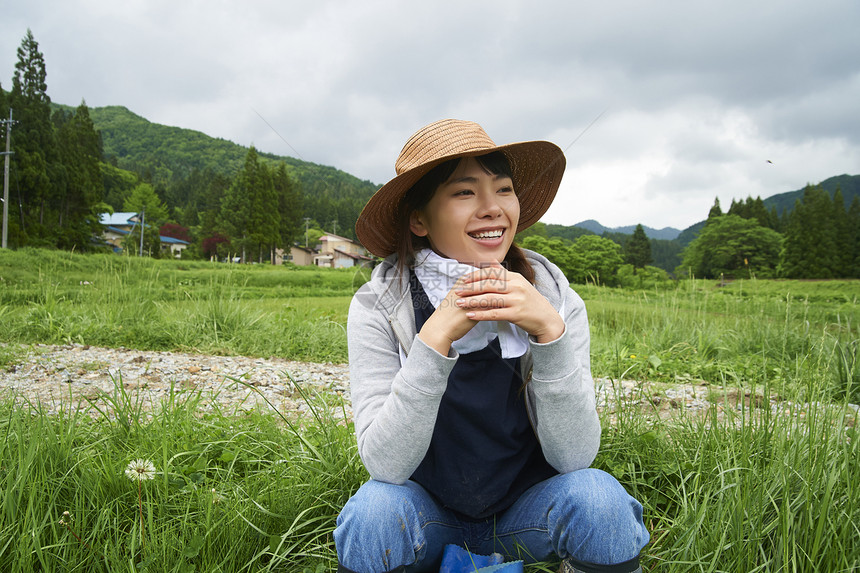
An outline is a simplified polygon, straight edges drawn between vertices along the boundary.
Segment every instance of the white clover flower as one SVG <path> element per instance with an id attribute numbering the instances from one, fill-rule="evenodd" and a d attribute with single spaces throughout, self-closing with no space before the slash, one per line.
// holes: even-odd
<path id="1" fill-rule="evenodd" d="M 125 475 L 132 481 L 142 481 L 154 479 L 156 469 L 154 465 L 151 461 L 143 459 L 135 459 L 129 463 L 125 471 Z"/>

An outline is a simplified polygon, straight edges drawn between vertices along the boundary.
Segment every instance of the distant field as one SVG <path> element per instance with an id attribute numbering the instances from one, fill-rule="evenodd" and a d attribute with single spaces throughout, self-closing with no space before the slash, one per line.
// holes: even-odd
<path id="1" fill-rule="evenodd" d="M 3 287 L 0 297 L 0 341 L 27 343 L 77 343 L 116 347 L 284 357 L 297 360 L 346 361 L 344 329 L 349 302 L 354 291 L 367 279 L 368 271 L 275 267 L 268 265 L 236 265 L 219 263 L 164 261 L 105 255 L 84 256 L 54 251 L 24 250 L 0 253 L 0 277 Z"/>

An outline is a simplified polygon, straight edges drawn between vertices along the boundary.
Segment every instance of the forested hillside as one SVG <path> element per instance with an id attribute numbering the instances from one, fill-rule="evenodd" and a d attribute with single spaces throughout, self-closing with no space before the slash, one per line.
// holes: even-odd
<path id="1" fill-rule="evenodd" d="M 90 110 L 94 126 L 101 132 L 104 157 L 106 161 L 118 167 L 141 175 L 142 179 L 154 185 L 172 209 L 178 207 L 182 212 L 199 203 L 204 191 L 201 179 L 208 179 L 214 176 L 234 177 L 243 165 L 249 149 L 227 140 L 211 137 L 200 132 L 152 123 L 123 107 L 113 106 Z M 354 223 L 362 206 L 378 187 L 375 183 L 362 180 L 335 168 L 303 161 L 292 157 L 278 156 L 257 150 L 260 161 L 274 165 L 285 163 L 287 173 L 298 185 L 302 198 L 303 216 L 313 220 L 315 225 L 327 231 L 354 238 Z M 181 222 L 193 226 L 197 222 L 191 217 Z"/>
<path id="2" fill-rule="evenodd" d="M 818 184 L 832 198 L 838 189 L 840 191 L 844 201 L 845 209 L 849 208 L 855 197 L 860 197 L 860 175 L 850 175 L 844 174 L 826 179 Z M 770 210 L 775 208 L 778 215 L 782 216 L 786 210 L 791 211 L 794 207 L 796 202 L 802 199 L 804 193 L 804 189 L 777 194 L 764 199 L 763 202 L 766 208 Z"/>

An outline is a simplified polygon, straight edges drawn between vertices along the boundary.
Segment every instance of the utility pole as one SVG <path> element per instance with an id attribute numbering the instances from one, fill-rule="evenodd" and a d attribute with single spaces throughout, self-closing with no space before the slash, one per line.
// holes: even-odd
<path id="1" fill-rule="evenodd" d="M 306 217 L 304 218 L 306 230 L 305 231 L 305 246 L 307 249 L 308 245 L 308 230 L 310 218 Z"/>
<path id="2" fill-rule="evenodd" d="M 141 219 L 140 232 L 141 232 L 139 256 L 142 257 L 143 255 L 144 236 L 145 218 L 145 206 L 144 206 L 141 213 Z"/>
<path id="3" fill-rule="evenodd" d="M 0 120 L 0 123 L 6 123 L 6 151 L 1 154 L 5 156 L 4 167 L 4 180 L 2 234 L 2 245 L 0 245 L 3 249 L 7 248 L 8 226 L 8 204 L 9 196 L 8 192 L 9 180 L 10 156 L 14 152 L 10 151 L 11 135 L 11 128 L 14 122 L 12 118 L 13 111 L 10 107 L 8 120 Z"/>

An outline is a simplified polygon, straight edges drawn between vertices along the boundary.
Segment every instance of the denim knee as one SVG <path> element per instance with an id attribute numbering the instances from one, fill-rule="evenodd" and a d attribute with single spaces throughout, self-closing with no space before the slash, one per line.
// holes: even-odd
<path id="1" fill-rule="evenodd" d="M 338 525 L 348 521 L 353 521 L 365 524 L 374 524 L 375 528 L 384 527 L 386 521 L 396 519 L 401 520 L 410 496 L 409 489 L 404 485 L 397 485 L 371 480 L 361 486 L 357 492 L 346 503 L 337 520 Z"/>
<path id="2" fill-rule="evenodd" d="M 567 482 L 567 497 L 550 510 L 549 524 L 559 535 L 560 552 L 566 549 L 568 554 L 560 557 L 572 556 L 583 562 L 606 564 L 621 563 L 635 558 L 650 539 L 642 519 L 642 505 L 628 494 L 621 484 L 609 474 L 600 470 L 590 468 L 558 476 Z"/>
<path id="3" fill-rule="evenodd" d="M 352 570 L 359 571 L 369 570 L 388 571 L 400 566 L 413 563 L 423 544 L 423 538 L 414 501 L 415 493 L 409 485 L 395 485 L 372 480 L 367 482 L 348 500 L 337 519 L 337 523 L 334 533 L 334 539 L 340 564 Z"/>

